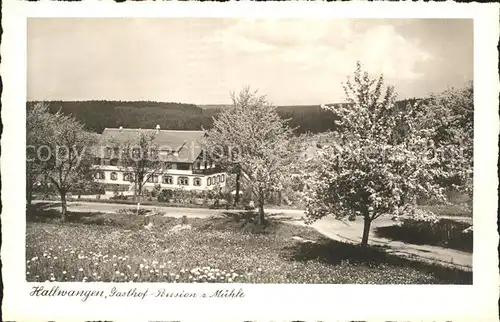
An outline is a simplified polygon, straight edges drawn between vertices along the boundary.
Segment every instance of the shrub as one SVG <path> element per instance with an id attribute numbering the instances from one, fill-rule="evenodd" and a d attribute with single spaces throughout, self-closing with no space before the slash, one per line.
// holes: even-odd
<path id="1" fill-rule="evenodd" d="M 375 230 L 379 236 L 416 244 L 422 244 L 438 246 L 460 250 L 470 252 L 473 250 L 473 234 L 471 226 L 467 223 L 446 219 L 436 219 L 430 216 L 423 215 L 413 218 L 406 218 L 401 221 L 399 225 L 380 227 Z"/>
<path id="2" fill-rule="evenodd" d="M 173 191 L 169 189 L 162 189 L 160 193 L 157 198 L 159 202 L 168 202 L 171 200 L 173 193 Z"/>

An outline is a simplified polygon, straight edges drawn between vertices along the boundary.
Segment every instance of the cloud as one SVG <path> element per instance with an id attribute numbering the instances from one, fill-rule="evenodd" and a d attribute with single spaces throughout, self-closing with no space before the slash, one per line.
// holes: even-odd
<path id="1" fill-rule="evenodd" d="M 260 54 L 267 55 L 266 60 L 276 62 L 294 64 L 300 69 L 313 71 L 322 70 L 345 75 L 350 73 L 358 60 L 362 62 L 368 71 L 375 73 L 384 73 L 388 78 L 409 79 L 416 79 L 424 76 L 416 71 L 417 65 L 432 58 L 419 44 L 398 34 L 396 28 L 401 22 L 386 22 L 378 20 L 371 24 L 364 21 L 352 20 L 326 20 L 269 19 L 267 20 L 242 20 L 223 30 L 219 30 L 206 40 L 211 43 L 223 46 L 224 50 L 232 55 L 245 54 Z"/>

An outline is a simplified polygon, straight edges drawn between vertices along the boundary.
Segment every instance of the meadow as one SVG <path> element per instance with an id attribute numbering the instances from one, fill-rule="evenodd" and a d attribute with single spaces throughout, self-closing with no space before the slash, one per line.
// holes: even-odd
<path id="1" fill-rule="evenodd" d="M 285 220 L 271 217 L 265 226 L 255 225 L 253 213 L 237 212 L 228 212 L 225 217 L 197 218 L 182 219 L 169 217 L 138 215 L 121 211 L 113 214 L 95 213 L 70 213 L 68 222 L 60 222 L 58 211 L 38 210 L 34 209 L 27 214 L 26 247 L 26 280 L 32 282 L 72 282 L 141 282 L 204 283 L 314 283 L 353 284 L 472 284 L 472 272 L 415 261 L 388 254 L 382 249 L 372 247 L 364 250 L 355 245 L 347 244 L 327 239 L 311 228 L 292 225 Z"/>

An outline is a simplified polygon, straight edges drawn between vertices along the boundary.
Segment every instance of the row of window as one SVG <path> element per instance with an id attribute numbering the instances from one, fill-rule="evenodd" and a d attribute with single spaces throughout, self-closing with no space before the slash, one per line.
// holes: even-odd
<path id="1" fill-rule="evenodd" d="M 213 177 L 209 177 L 207 180 L 207 185 L 214 185 L 218 183 L 221 183 L 225 181 L 225 175 L 221 174 Z M 184 176 L 179 176 L 177 179 L 177 185 L 189 185 L 189 178 Z M 150 183 L 159 183 L 159 175 L 150 175 L 147 180 Z M 133 180 L 133 173 L 123 173 L 123 181 L 127 181 L 132 182 Z M 173 184 L 173 176 L 163 176 L 163 184 Z M 118 180 L 118 172 L 110 172 L 110 180 L 114 181 Z M 193 186 L 201 186 L 201 178 L 195 177 L 193 180 Z M 103 171 L 96 172 L 96 179 L 105 179 L 105 175 Z"/>
<path id="2" fill-rule="evenodd" d="M 225 178 L 226 177 L 222 174 L 220 175 L 219 175 L 207 178 L 207 184 L 208 186 L 213 185 L 224 182 Z"/>
<path id="3" fill-rule="evenodd" d="M 206 161 L 203 163 L 199 160 L 193 164 L 189 163 L 173 162 L 164 162 L 163 167 L 164 169 L 168 169 L 189 170 L 195 169 L 197 170 L 201 169 L 202 163 L 205 169 L 213 168 L 215 164 L 211 161 Z M 119 159 L 114 158 L 112 159 L 103 159 L 101 164 L 105 165 L 118 166 L 120 162 L 119 163 Z M 95 165 L 100 165 L 102 159 L 96 158 L 94 162 Z"/>

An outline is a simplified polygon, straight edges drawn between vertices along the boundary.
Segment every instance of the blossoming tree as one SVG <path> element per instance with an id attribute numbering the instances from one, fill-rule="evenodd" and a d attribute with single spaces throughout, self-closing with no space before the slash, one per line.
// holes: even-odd
<path id="1" fill-rule="evenodd" d="M 385 87 L 382 75 L 377 79 L 370 78 L 369 74 L 362 71 L 359 61 L 353 79 L 348 78 L 344 88 L 347 98 L 347 104 L 323 107 L 336 113 L 340 118 L 339 139 L 323 147 L 316 158 L 310 160 L 303 174 L 306 185 L 304 196 L 306 207 L 306 222 L 312 222 L 328 215 L 338 218 L 355 215 L 362 215 L 364 223 L 361 246 L 366 248 L 372 221 L 386 214 L 409 214 L 417 197 L 429 199 L 445 200 L 442 182 L 437 178 L 450 178 L 456 175 L 463 160 L 448 160 L 448 154 L 435 153 L 444 150 L 452 150 L 457 147 L 444 143 L 436 148 L 432 141 L 436 129 L 429 119 L 433 116 L 420 104 L 409 104 L 403 108 L 397 107 L 395 89 L 390 86 Z M 458 166 L 442 166 L 452 163 Z"/>
<path id="2" fill-rule="evenodd" d="M 216 161 L 228 169 L 235 168 L 242 173 L 251 188 L 259 210 L 258 223 L 262 224 L 265 220 L 264 209 L 265 202 L 270 193 L 283 190 L 290 177 L 287 173 L 294 157 L 294 149 L 292 143 L 292 130 L 287 126 L 287 121 L 280 118 L 276 111 L 276 107 L 270 104 L 264 96 L 260 95 L 255 91 L 245 88 L 237 95 L 233 95 L 233 105 L 214 118 L 214 127 L 208 132 L 205 144 Z"/>

